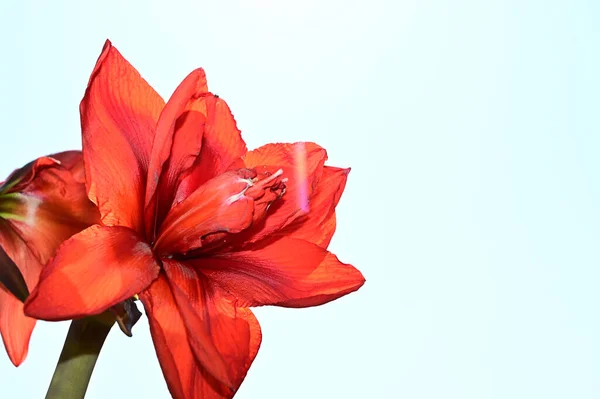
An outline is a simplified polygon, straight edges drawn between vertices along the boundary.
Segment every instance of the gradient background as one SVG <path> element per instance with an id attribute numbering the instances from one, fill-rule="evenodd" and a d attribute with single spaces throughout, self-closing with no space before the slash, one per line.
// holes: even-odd
<path id="1" fill-rule="evenodd" d="M 40 155 L 80 147 L 78 104 L 104 40 L 108 37 L 165 99 L 194 67 L 205 67 L 211 89 L 229 102 L 250 149 L 271 141 L 314 140 L 327 147 L 332 165 L 353 167 L 347 188 L 338 209 L 339 227 L 330 249 L 361 269 L 368 281 L 359 292 L 320 308 L 300 310 L 257 308 L 264 335 L 263 346 L 236 398 L 429 398 L 528 398 L 600 398 L 600 320 L 598 315 L 600 271 L 600 189 L 598 183 L 600 139 L 600 5 L 595 1 L 456 0 L 282 1 L 10 1 L 0 2 L 0 111 L 1 141 L 0 177 Z M 144 319 L 136 326 L 132 340 L 115 330 L 109 337 L 90 385 L 88 399 L 169 397 Z M 1 352 L 0 377 L 3 398 L 43 398 L 69 324 L 38 323 L 25 364 L 16 370 Z"/>

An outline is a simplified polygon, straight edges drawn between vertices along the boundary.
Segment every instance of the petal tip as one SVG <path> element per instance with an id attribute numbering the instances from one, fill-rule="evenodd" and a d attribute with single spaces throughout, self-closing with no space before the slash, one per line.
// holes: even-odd
<path id="1" fill-rule="evenodd" d="M 349 287 L 350 291 L 348 292 L 352 292 L 355 291 L 359 289 L 365 284 L 366 280 L 366 279 L 360 270 L 352 265 L 348 264 L 346 264 L 346 266 L 351 268 L 351 272 L 350 272 L 352 276 L 353 277 L 348 280 L 353 281 Z"/>
<path id="2" fill-rule="evenodd" d="M 208 92 L 207 80 L 205 72 L 203 68 L 197 68 L 190 73 L 182 82 L 179 87 L 177 91 L 185 93 L 184 97 L 198 98 L 204 95 Z"/>
<path id="3" fill-rule="evenodd" d="M 112 47 L 112 43 L 110 39 L 107 38 L 105 41 L 102 52 L 104 52 Z"/>
<path id="4" fill-rule="evenodd" d="M 25 360 L 27 356 L 28 352 L 28 348 L 26 346 L 23 350 L 18 353 L 13 353 L 15 352 L 11 350 L 12 351 L 7 350 L 8 355 L 11 362 L 15 367 L 19 367 Z"/>
<path id="5" fill-rule="evenodd" d="M 88 90 L 94 80 L 105 62 L 110 56 L 117 56 L 118 58 L 122 58 L 121 54 L 117 50 L 109 39 L 106 39 L 101 52 L 97 60 L 88 82 Z"/>
<path id="6" fill-rule="evenodd" d="M 357 282 L 355 285 L 356 288 L 354 289 L 356 290 L 360 289 L 366 282 L 366 279 L 363 274 L 360 271 L 358 272 L 360 276 L 357 280 Z"/>

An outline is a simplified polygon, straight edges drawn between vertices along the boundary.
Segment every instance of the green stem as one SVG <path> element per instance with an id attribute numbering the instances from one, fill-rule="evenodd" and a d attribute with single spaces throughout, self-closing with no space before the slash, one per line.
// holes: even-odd
<path id="1" fill-rule="evenodd" d="M 107 336 L 115 321 L 114 317 L 106 313 L 98 316 L 74 320 L 72 322 L 45 399 L 84 399 L 90 379 L 100 351 Z"/>

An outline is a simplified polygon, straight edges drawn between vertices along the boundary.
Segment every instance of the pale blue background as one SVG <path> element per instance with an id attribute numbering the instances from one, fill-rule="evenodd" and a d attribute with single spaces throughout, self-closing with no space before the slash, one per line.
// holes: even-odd
<path id="1" fill-rule="evenodd" d="M 165 98 L 184 76 L 198 65 L 206 68 L 211 89 L 230 103 L 250 148 L 272 141 L 316 140 L 329 150 L 331 164 L 354 168 L 339 209 L 339 229 L 331 247 L 343 260 L 363 270 L 368 283 L 357 293 L 324 307 L 304 310 L 264 308 L 256 310 L 264 331 L 263 346 L 237 397 L 242 398 L 396 398 L 459 399 L 600 398 L 599 244 L 600 234 L 599 152 L 600 148 L 600 9 L 596 1 L 454 0 L 287 1 L 265 0 L 227 1 L 4 1 L 0 5 L 0 98 L 1 176 L 41 154 L 80 147 L 78 104 L 104 40 L 108 37 Z M 117 331 L 109 337 L 90 386 L 88 398 L 168 397 L 144 318 L 130 340 Z M 43 398 L 68 325 L 40 323 L 33 336 L 28 360 L 17 370 L 0 354 L 1 398 Z"/>

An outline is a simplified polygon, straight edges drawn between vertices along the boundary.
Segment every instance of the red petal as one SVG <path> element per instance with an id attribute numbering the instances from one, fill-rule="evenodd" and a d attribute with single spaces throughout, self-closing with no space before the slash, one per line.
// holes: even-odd
<path id="1" fill-rule="evenodd" d="M 103 223 L 107 225 L 120 225 L 129 227 L 141 233 L 143 224 L 143 205 L 148 167 L 156 123 L 165 103 L 161 98 L 111 44 L 108 40 L 90 78 L 87 90 L 80 106 L 87 187 L 89 198 L 99 206 Z"/>
<path id="2" fill-rule="evenodd" d="M 44 264 L 53 256 L 58 246 L 65 240 L 91 225 L 99 221 L 98 210 L 87 197 L 84 184 L 77 181 L 70 172 L 51 158 L 43 157 L 35 161 L 23 178 L 4 195 L 0 195 L 0 217 L 4 217 L 11 226 L 28 245 L 40 262 Z"/>
<path id="3" fill-rule="evenodd" d="M 236 122 L 226 102 L 215 96 L 209 96 L 205 98 L 206 116 L 205 128 L 202 140 L 201 151 L 188 175 L 182 181 L 177 191 L 175 203 L 181 202 L 204 183 L 225 171 L 233 162 L 246 153 L 247 149 L 245 142 L 241 139 L 241 132 L 237 127 Z"/>
<path id="4" fill-rule="evenodd" d="M 73 177 L 77 182 L 85 185 L 85 170 L 83 160 L 83 155 L 81 151 L 77 151 L 73 150 L 49 155 L 49 157 L 58 160 L 63 168 L 68 169 Z"/>
<path id="5" fill-rule="evenodd" d="M 69 170 L 76 168 L 83 163 L 83 156 L 81 151 L 75 150 L 66 151 L 49 155 L 49 157 L 58 160 L 63 167 Z"/>
<path id="6" fill-rule="evenodd" d="M 211 257 L 194 259 L 189 261 L 196 269 L 217 283 L 239 300 L 238 306 L 276 305 L 290 307 L 304 307 L 320 305 L 336 299 L 360 288 L 365 280 L 361 273 L 351 265 L 341 263 L 335 256 L 316 244 L 293 238 L 283 237 L 269 241 L 267 245 L 254 245 L 243 251 L 215 255 Z"/>
<path id="7" fill-rule="evenodd" d="M 256 168 L 260 166 L 283 170 L 283 177 L 287 179 L 285 195 L 271 206 L 263 223 L 256 223 L 236 238 L 236 242 L 243 243 L 255 242 L 282 228 L 306 212 L 306 204 L 301 197 L 311 198 L 314 187 L 321 175 L 324 163 L 327 158 L 326 150 L 314 143 L 279 144 L 269 144 L 249 152 L 244 156 L 243 160 L 247 168 Z M 297 156 L 302 152 L 302 160 Z"/>
<path id="8" fill-rule="evenodd" d="M 171 266 L 171 277 L 182 283 L 181 287 L 175 285 L 171 288 L 163 274 L 144 292 L 140 296 L 149 319 L 151 332 L 158 357 L 171 394 L 176 399 L 231 399 L 242 382 L 259 349 L 261 338 L 260 326 L 250 310 L 243 308 L 235 308 L 230 300 L 205 283 L 189 281 Z M 201 337 L 212 342 L 218 353 L 213 361 L 223 362 L 228 369 L 233 388 L 229 388 L 221 383 L 210 374 L 204 361 L 197 356 L 199 350 L 198 346 L 205 347 L 207 343 L 197 341 Z M 186 299 L 184 289 L 196 296 Z M 178 292 L 179 300 L 174 299 L 172 289 Z M 187 269 L 185 273 L 196 274 L 191 270 Z M 184 305 L 183 313 L 178 305 Z M 201 300 L 198 295 L 208 300 Z"/>
<path id="9" fill-rule="evenodd" d="M 252 222 L 254 207 L 254 198 L 245 195 L 246 190 L 252 185 L 251 176 L 251 171 L 241 170 L 227 172 L 211 180 L 202 186 L 185 200 L 170 211 L 161 227 L 155 247 L 158 254 L 164 254 L 185 253 L 191 250 L 202 246 L 202 239 L 211 233 L 226 232 L 236 233 L 248 227 Z"/>
<path id="10" fill-rule="evenodd" d="M 324 248 L 327 248 L 335 231 L 336 225 L 335 207 L 336 207 L 344 190 L 350 169 L 344 169 L 326 166 L 323 168 L 323 173 L 316 186 L 313 194 L 310 198 L 309 209 L 308 213 L 296 219 L 283 229 L 275 233 L 278 235 L 302 239 L 316 244 Z"/>
<path id="11" fill-rule="evenodd" d="M 41 157 L 12 172 L 6 180 L 0 184 L 0 194 L 6 194 L 12 192 L 17 192 L 28 185 L 39 172 L 45 168 L 52 167 L 58 165 L 60 162 L 50 157 Z"/>
<path id="12" fill-rule="evenodd" d="M 23 303 L 6 291 L 0 285 L 0 331 L 4 345 L 11 361 L 15 366 L 19 366 L 25 359 L 27 355 L 29 342 L 36 320 L 26 316 L 23 312 Z"/>
<path id="13" fill-rule="evenodd" d="M 88 200 L 83 183 L 74 178 L 72 172 L 82 163 L 81 152 L 72 151 L 58 154 L 54 157 L 42 157 L 14 172 L 0 189 L 0 244 L 19 269 L 31 291 L 36 286 L 42 266 L 54 254 L 56 249 L 65 239 L 98 221 L 98 212 L 94 205 Z M 0 311 L 0 329 L 11 360 L 18 365 L 23 361 L 26 355 L 30 335 L 35 324 L 35 320 L 25 316 L 23 312 L 23 304 L 2 289 Z"/>
<path id="14" fill-rule="evenodd" d="M 97 208 L 88 200 L 83 179 L 81 153 L 75 150 L 37 159 L 13 173 L 0 190 L 0 245 L 17 266 L 24 278 L 30 291 L 37 285 L 42 266 L 55 254 L 56 249 L 62 242 L 98 220 L 99 216 Z M 24 315 L 22 303 L 4 290 L 0 290 L 0 328 L 9 356 L 15 365 L 21 364 L 26 355 L 30 336 L 36 321 Z"/>
<path id="15" fill-rule="evenodd" d="M 135 295 L 145 289 L 158 275 L 159 267 L 154 258 L 150 247 L 142 241 L 134 231 L 123 227 L 110 227 L 95 225 L 75 235 L 60 246 L 55 257 L 45 266 L 41 274 L 39 283 L 26 302 L 25 311 L 27 315 L 45 320 L 63 320 L 77 318 L 101 313 L 112 306 Z"/>
<path id="16" fill-rule="evenodd" d="M 217 380 L 235 390 L 241 383 L 253 359 L 257 352 L 260 341 L 255 345 L 251 344 L 252 334 L 251 327 L 256 327 L 260 339 L 260 329 L 258 324 L 255 320 L 245 320 L 253 314 L 247 309 L 236 309 L 233 303 L 234 298 L 224 292 L 214 285 L 210 285 L 204 277 L 200 277 L 194 270 L 182 263 L 170 260 L 164 260 L 164 268 L 176 302 L 188 332 L 188 340 L 197 360 Z M 251 359 L 247 359 L 248 354 L 252 354 Z M 242 317 L 238 319 L 238 311 Z M 248 325 L 252 321 L 256 325 Z M 240 353 L 235 349 L 241 349 Z"/>
<path id="17" fill-rule="evenodd" d="M 187 76 L 175 91 L 167 103 L 158 120 L 148 176 L 148 184 L 146 188 L 146 221 L 147 237 L 154 237 L 155 229 L 163 220 L 174 199 L 175 191 L 183 173 L 192 166 L 201 149 L 207 113 L 206 100 L 207 96 L 212 97 L 208 92 L 205 73 L 202 69 L 197 69 Z"/>
<path id="18" fill-rule="evenodd" d="M 23 311 L 23 303 L 11 294 L 0 284 L 0 332 L 9 357 L 15 366 L 20 365 L 25 359 L 27 355 L 30 336 L 35 325 L 36 320 L 25 315 Z M 0 245 L 18 267 L 29 289 L 32 290 L 37 284 L 42 266 L 37 259 L 8 223 L 0 219 Z"/>

